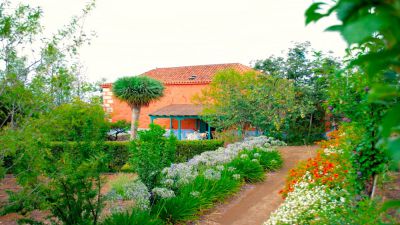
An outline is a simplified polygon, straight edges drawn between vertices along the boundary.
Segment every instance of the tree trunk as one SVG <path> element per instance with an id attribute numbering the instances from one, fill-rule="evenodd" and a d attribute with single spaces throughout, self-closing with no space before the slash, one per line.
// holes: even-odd
<path id="1" fill-rule="evenodd" d="M 377 183 L 378 176 L 376 173 L 373 177 L 373 183 L 371 192 L 370 197 L 372 199 L 373 199 L 375 194 Z"/>
<path id="2" fill-rule="evenodd" d="M 131 129 L 131 138 L 129 139 L 133 140 L 137 138 L 137 132 L 139 121 L 140 111 L 141 107 L 137 105 L 135 105 L 130 108 L 132 108 L 132 112 Z"/>
<path id="3" fill-rule="evenodd" d="M 311 113 L 309 123 L 308 138 L 307 137 L 308 141 L 307 139 L 307 146 L 310 142 L 310 138 L 312 126 L 313 120 L 313 113 Z"/>

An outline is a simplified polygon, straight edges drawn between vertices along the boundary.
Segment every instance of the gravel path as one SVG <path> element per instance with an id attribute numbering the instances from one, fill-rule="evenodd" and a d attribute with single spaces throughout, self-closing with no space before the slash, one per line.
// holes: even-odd
<path id="1" fill-rule="evenodd" d="M 314 156 L 317 148 L 317 146 L 288 146 L 279 149 L 282 154 L 284 161 L 283 167 L 279 171 L 275 172 L 267 173 L 267 177 L 265 181 L 261 183 L 243 186 L 241 192 L 229 199 L 224 203 L 218 206 L 205 215 L 198 221 L 194 224 L 201 225 L 260 225 L 269 218 L 269 215 L 284 201 L 278 193 L 283 188 L 288 171 L 294 167 L 300 161 Z"/>

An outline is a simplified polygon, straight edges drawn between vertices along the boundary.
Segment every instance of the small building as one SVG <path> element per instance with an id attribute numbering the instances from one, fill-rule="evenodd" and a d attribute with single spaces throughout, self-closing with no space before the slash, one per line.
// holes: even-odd
<path id="1" fill-rule="evenodd" d="M 202 89 L 206 87 L 211 82 L 214 75 L 218 72 L 223 70 L 232 69 L 242 73 L 253 69 L 249 67 L 238 63 L 231 63 L 227 64 L 219 64 L 190 66 L 163 68 L 157 68 L 141 74 L 161 81 L 165 86 L 164 96 L 160 100 L 152 102 L 150 105 L 141 109 L 139 120 L 139 129 L 147 129 L 152 122 L 161 125 L 171 132 L 174 132 L 178 139 L 186 139 L 187 135 L 196 131 L 201 133 L 208 132 L 210 138 L 210 134 L 213 129 L 199 117 L 202 110 L 201 106 L 192 104 L 193 96 L 200 93 Z M 106 83 L 101 85 L 103 92 L 103 106 L 105 111 L 110 114 L 111 121 L 115 121 L 122 120 L 131 121 L 131 110 L 127 103 L 121 101 L 114 97 L 112 93 L 112 83 Z"/>

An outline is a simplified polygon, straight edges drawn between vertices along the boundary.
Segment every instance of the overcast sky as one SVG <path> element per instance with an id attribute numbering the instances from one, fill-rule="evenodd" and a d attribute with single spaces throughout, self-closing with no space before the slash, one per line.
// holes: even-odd
<path id="1" fill-rule="evenodd" d="M 121 76 L 136 75 L 157 67 L 165 67 L 238 62 L 247 65 L 253 60 L 265 58 L 273 54 L 278 55 L 284 50 L 292 46 L 291 42 L 310 41 L 314 48 L 327 51 L 332 50 L 334 54 L 340 56 L 344 54 L 345 44 L 341 37 L 336 33 L 323 32 L 324 28 L 336 22 L 332 20 L 305 27 L 304 20 L 304 11 L 313 2 L 310 0 L 182 0 L 97 0 L 97 6 L 86 21 L 85 30 L 94 30 L 98 36 L 91 44 L 81 50 L 81 58 L 86 76 L 93 81 L 103 78 L 112 81 Z M 48 32 L 52 32 L 68 22 L 72 15 L 77 15 L 85 4 L 85 0 L 23 0 L 23 2 L 42 7 L 44 13 L 43 24 Z"/>

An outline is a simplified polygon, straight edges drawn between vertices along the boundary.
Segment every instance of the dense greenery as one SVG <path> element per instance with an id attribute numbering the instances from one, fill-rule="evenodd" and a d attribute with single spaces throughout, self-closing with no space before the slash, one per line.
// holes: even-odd
<path id="1" fill-rule="evenodd" d="M 373 193 L 372 176 L 376 181 L 376 175 L 384 171 L 387 162 L 386 149 L 390 150 L 395 160 L 399 160 L 399 150 L 400 138 L 398 137 L 400 120 L 398 115 L 399 111 L 400 87 L 399 83 L 400 41 L 400 4 L 399 0 L 387 1 L 367 1 L 341 0 L 330 4 L 326 2 L 317 2 L 311 5 L 306 14 L 307 23 L 317 21 L 336 12 L 340 25 L 331 26 L 328 30 L 340 32 L 349 45 L 349 66 L 335 79 L 331 80 L 331 88 L 329 102 L 331 103 L 330 108 L 336 116 L 340 115 L 343 122 L 350 122 L 364 134 L 360 139 L 353 156 L 355 165 L 361 175 L 361 182 L 366 181 L 367 192 Z"/>
<path id="2" fill-rule="evenodd" d="M 140 184 L 140 180 L 133 177 L 124 176 L 112 183 L 113 188 L 107 195 L 113 198 L 120 198 L 132 200 L 141 204 L 134 206 L 138 210 L 145 210 L 140 212 L 150 216 L 148 220 L 157 219 L 161 219 L 164 224 L 178 224 L 198 218 L 200 212 L 210 208 L 217 202 L 222 200 L 239 190 L 241 184 L 245 181 L 254 182 L 263 180 L 265 177 L 265 172 L 264 167 L 268 171 L 274 170 L 280 168 L 282 161 L 281 157 L 278 151 L 271 149 L 271 146 L 282 145 L 283 143 L 274 139 L 265 137 L 257 137 L 259 138 L 247 139 L 242 143 L 238 143 L 216 151 L 205 152 L 192 158 L 188 162 L 177 164 L 172 164 L 170 167 L 164 168 L 154 188 L 147 190 L 146 186 Z M 117 220 L 124 221 L 124 219 L 130 218 L 132 224 L 136 224 L 143 217 L 132 218 L 129 213 L 122 214 L 115 211 L 109 220 Z M 152 130 L 147 133 L 157 133 Z M 150 197 L 151 205 L 149 202 Z"/>
<path id="3" fill-rule="evenodd" d="M 254 63 L 254 69 L 259 70 L 273 77 L 280 78 L 284 78 L 293 81 L 294 86 L 295 98 L 292 108 L 286 117 L 282 129 L 278 132 L 273 132 L 274 136 L 278 137 L 290 143 L 303 144 L 309 144 L 324 138 L 324 134 L 327 128 L 325 123 L 326 119 L 325 108 L 323 104 L 327 99 L 328 80 L 335 75 L 342 65 L 339 60 L 329 55 L 311 48 L 311 45 L 308 41 L 303 43 L 296 43 L 293 47 L 288 49 L 285 57 L 271 56 L 262 60 L 256 60 Z"/>
<path id="4" fill-rule="evenodd" d="M 12 202 L 4 209 L 3 213 L 14 211 L 28 211 L 34 209 L 50 210 L 53 216 L 65 224 L 97 224 L 102 206 L 102 198 L 100 192 L 103 182 L 99 173 L 104 170 L 106 156 L 101 150 L 108 126 L 104 119 L 104 110 L 98 105 L 77 101 L 72 103 L 60 105 L 48 113 L 43 114 L 38 117 L 27 120 L 22 124 L 20 129 L 6 129 L 0 137 L 0 141 L 5 150 L 14 154 L 13 170 L 19 184 L 23 187 L 22 192 L 10 193 Z M 63 151 L 52 151 L 48 147 L 52 141 L 59 141 L 64 144 Z M 70 141 L 74 141 L 75 145 L 69 145 Z"/>
<path id="5" fill-rule="evenodd" d="M 175 158 L 175 162 L 179 163 L 180 162 L 185 162 L 197 155 L 201 154 L 203 152 L 208 151 L 212 151 L 224 146 L 224 142 L 219 140 L 198 140 L 188 141 L 190 140 L 185 141 L 185 140 L 177 142 L 177 149 Z"/>
<path id="6" fill-rule="evenodd" d="M 245 129 L 252 129 L 264 131 L 269 133 L 272 131 L 279 131 L 289 111 L 293 110 L 294 96 L 293 83 L 283 78 L 275 78 L 271 76 L 251 71 L 242 74 L 233 70 L 226 70 L 216 74 L 208 87 L 202 90 L 202 93 L 194 98 L 194 102 L 204 105 L 202 116 L 211 126 L 215 127 L 219 130 L 228 130 L 232 129 L 237 130 L 243 137 Z M 285 90 L 284 94 L 281 90 Z"/>
<path id="7" fill-rule="evenodd" d="M 164 88 L 163 84 L 159 81 L 145 76 L 137 76 L 133 77 L 126 77 L 120 78 L 113 83 L 112 89 L 115 96 L 120 99 L 128 103 L 131 108 L 132 112 L 131 129 L 131 139 L 135 139 L 137 135 L 137 131 L 141 107 L 149 105 L 149 103 L 162 97 L 164 93 Z"/>
<path id="8" fill-rule="evenodd" d="M 106 172 L 112 172 L 121 171 L 122 167 L 128 163 L 130 157 L 134 157 L 129 150 L 130 142 L 128 141 L 106 141 L 102 146 L 102 150 L 107 157 L 106 159 L 107 165 Z M 187 141 L 176 141 L 176 148 L 175 163 L 184 162 L 196 155 L 201 153 L 205 151 L 212 151 L 224 146 L 224 142 L 217 140 L 209 140 Z M 62 152 L 66 144 L 62 142 L 51 142 L 49 147 L 52 151 L 57 152 Z M 7 165 L 12 165 L 12 161 L 11 158 L 8 158 Z M 134 171 L 133 165 L 129 165 L 128 171 Z M 69 145 L 74 145 L 74 143 L 70 141 Z"/>
<path id="9" fill-rule="evenodd" d="M 139 176 L 141 181 L 146 185 L 149 190 L 153 189 L 157 183 L 162 169 L 169 166 L 175 162 L 176 146 L 177 141 L 176 137 L 172 135 L 167 138 L 163 137 L 165 130 L 159 126 L 154 124 L 150 124 L 150 129 L 145 131 L 139 131 L 139 139 L 136 141 L 132 141 L 130 147 L 132 154 L 130 161 L 133 167 L 137 172 Z"/>
<path id="10" fill-rule="evenodd" d="M 25 4 L 18 4 L 6 0 L 0 3 L 0 41 L 2 48 L 0 48 L 0 97 L 0 134 L 9 132 L 22 133 L 30 126 L 31 119 L 37 118 L 51 111 L 56 107 L 66 103 L 70 103 L 79 98 L 87 102 L 99 102 L 99 98 L 94 93 L 98 88 L 97 84 L 87 82 L 80 72 L 80 65 L 78 59 L 78 51 L 80 47 L 90 42 L 91 36 L 82 29 L 82 23 L 94 7 L 94 2 L 89 2 L 82 11 L 81 15 L 73 17 L 68 24 L 54 34 L 45 34 L 41 23 L 42 11 L 39 7 L 35 8 Z M 9 162 L 16 152 L 14 148 L 5 143 L 5 148 L 0 151 L 0 168 L 3 168 L 4 161 Z M 7 163 L 6 168 L 14 168 L 13 164 Z M 61 129 L 71 129 L 70 125 Z M 15 136 L 15 140 L 6 140 L 12 142 L 17 141 Z M 60 128 L 63 126 L 55 124 L 55 126 Z M 63 125 L 69 121 L 62 121 Z M 7 172 L 2 169 L 1 174 Z M 40 142 L 44 140 L 36 139 Z"/>
<path id="11" fill-rule="evenodd" d="M 1 1 L 0 6 L 0 41 L 2 48 L 0 48 L 0 97 L 0 128 L 6 126 L 17 127 L 26 118 L 36 116 L 42 112 L 47 111 L 58 105 L 70 102 L 75 98 L 89 100 L 94 96 L 90 93 L 99 87 L 86 81 L 80 71 L 81 67 L 77 57 L 79 48 L 89 42 L 92 35 L 88 34 L 82 30 L 82 23 L 95 5 L 91 1 L 83 10 L 81 15 L 72 18 L 71 22 L 62 28 L 57 33 L 47 37 L 41 24 L 42 10 L 38 8 L 33 8 L 28 5 L 12 3 L 8 1 Z"/>
<path id="12" fill-rule="evenodd" d="M 122 212 L 113 214 L 109 217 L 105 219 L 106 220 L 100 224 L 105 225 L 142 225 L 146 224 L 147 225 L 162 225 L 164 224 L 162 220 L 157 218 L 153 216 L 147 211 L 143 211 L 135 209 L 134 209 L 130 212 Z"/>
<path id="13" fill-rule="evenodd" d="M 222 141 L 176 141 L 175 137 L 164 138 L 165 129 L 152 124 L 149 131 L 139 131 L 139 139 L 129 142 L 105 142 L 109 128 L 115 130 L 114 138 L 127 130 L 127 122 L 108 123 L 97 98 L 93 98 L 96 86 L 85 81 L 81 73 L 77 55 L 79 47 L 90 41 L 90 36 L 81 30 L 83 21 L 94 6 L 93 2 L 89 3 L 80 16 L 72 18 L 71 23 L 49 38 L 45 37 L 40 21 L 42 14 L 41 9 L 4 1 L 0 3 L 0 62 L 0 137 L 1 175 L 12 171 L 22 190 L 9 193 L 9 204 L 0 210 L 2 215 L 11 212 L 27 213 L 35 209 L 48 211 L 53 224 L 98 224 L 104 200 L 111 202 L 113 198 L 136 201 L 133 211 L 114 213 L 100 224 L 159 224 L 180 223 L 197 218 L 199 214 L 238 190 L 242 182 L 257 182 L 265 179 L 265 171 L 275 170 L 281 167 L 282 159 L 279 153 L 256 143 L 254 148 L 239 144 L 199 155 L 223 146 Z M 393 202 L 382 207 L 373 200 L 378 176 L 388 170 L 390 161 L 397 166 L 400 158 L 400 75 L 400 0 L 340 0 L 313 3 L 306 13 L 306 23 L 316 22 L 322 18 L 335 14 L 341 23 L 327 29 L 340 32 L 350 46 L 343 61 L 312 49 L 309 43 L 300 43 L 289 49 L 285 57 L 272 56 L 254 63 L 255 71 L 241 74 L 232 70 L 223 71 L 217 74 L 210 85 L 195 100 L 205 106 L 203 118 L 224 136 L 234 129 L 242 138 L 247 130 L 257 131 L 285 139 L 292 143 L 310 143 L 322 137 L 327 119 L 337 130 L 329 134 L 330 140 L 320 142 L 321 148 L 317 155 L 293 169 L 282 192 L 286 203 L 271 218 L 282 223 L 322 223 L 326 224 L 347 223 L 353 224 L 384 223 L 383 214 L 387 208 L 399 205 Z M 112 85 L 115 96 L 127 102 L 132 108 L 131 136 L 135 139 L 140 108 L 161 97 L 164 90 L 162 83 L 144 76 L 120 78 Z M 113 193 L 104 197 L 100 191 L 104 182 L 100 175 L 103 171 L 121 171 L 121 167 L 138 173 L 138 178 L 127 175 L 110 183 Z"/>

